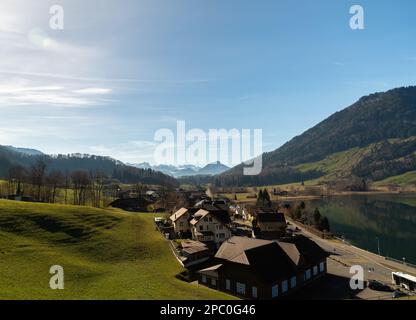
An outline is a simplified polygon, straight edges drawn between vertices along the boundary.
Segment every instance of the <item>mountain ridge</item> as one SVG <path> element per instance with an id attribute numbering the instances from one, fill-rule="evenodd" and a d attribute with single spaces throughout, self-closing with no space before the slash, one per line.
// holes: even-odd
<path id="1" fill-rule="evenodd" d="M 371 160 L 381 166 L 395 166 L 394 172 L 401 172 L 397 168 L 406 164 L 406 170 L 416 168 L 413 153 L 416 148 L 410 141 L 397 145 L 388 142 L 392 139 L 405 139 L 416 136 L 416 86 L 411 86 L 393 89 L 385 92 L 375 93 L 362 97 L 350 106 L 335 113 L 273 151 L 263 154 L 263 169 L 261 174 L 257 176 L 243 176 L 243 165 L 239 165 L 216 177 L 215 181 L 216 185 L 258 185 L 297 182 L 324 177 L 327 173 L 315 169 L 303 172 L 296 167 L 300 165 L 321 161 L 330 155 L 356 148 L 365 148 L 376 143 L 389 143 L 382 148 L 378 152 L 373 152 Z M 355 168 L 349 172 L 349 176 L 356 176 L 366 179 L 375 179 L 364 166 L 371 167 L 369 163 L 362 162 L 356 165 L 360 168 Z M 383 159 L 384 154 L 389 147 L 395 149 L 393 156 L 400 156 L 401 160 L 394 163 Z M 385 177 L 389 175 L 387 168 L 384 173 L 379 175 Z M 407 153 L 400 152 L 399 148 L 405 148 Z"/>
<path id="2" fill-rule="evenodd" d="M 201 175 L 210 176 L 220 174 L 230 169 L 229 167 L 223 164 L 219 161 L 210 163 L 203 167 L 199 167 L 194 165 L 183 165 L 179 166 L 169 165 L 157 165 L 153 166 L 149 163 L 145 162 L 137 164 L 128 164 L 137 168 L 144 168 L 151 169 L 162 172 L 176 178 Z"/>

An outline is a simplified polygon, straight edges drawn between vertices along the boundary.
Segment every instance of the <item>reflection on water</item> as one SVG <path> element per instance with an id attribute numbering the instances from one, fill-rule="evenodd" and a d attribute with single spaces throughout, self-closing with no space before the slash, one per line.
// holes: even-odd
<path id="1" fill-rule="evenodd" d="M 409 262 L 416 264 L 416 196 L 412 195 L 386 195 L 368 196 L 357 195 L 345 197 L 334 197 L 318 200 L 306 201 L 307 208 L 312 209 L 318 207 L 321 213 L 329 218 L 332 232 L 359 247 L 370 251 L 376 253 L 380 250 L 381 255 L 390 257 L 401 260 L 404 258 Z"/>

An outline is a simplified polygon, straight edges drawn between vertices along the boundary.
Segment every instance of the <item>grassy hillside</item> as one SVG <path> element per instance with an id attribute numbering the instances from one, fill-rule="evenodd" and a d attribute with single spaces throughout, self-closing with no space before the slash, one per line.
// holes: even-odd
<path id="1" fill-rule="evenodd" d="M 255 176 L 243 175 L 243 164 L 237 166 L 215 178 L 214 183 L 218 186 L 254 186 L 287 184 L 295 182 L 317 179 L 325 175 L 329 178 L 353 178 L 357 177 L 367 180 L 378 181 L 393 176 L 416 170 L 416 87 L 407 87 L 390 90 L 386 92 L 373 94 L 362 98 L 348 108 L 334 114 L 312 128 L 291 140 L 279 148 L 271 152 L 267 152 L 262 155 L 262 172 Z"/>
<path id="2" fill-rule="evenodd" d="M 174 276 L 183 270 L 174 257 L 167 243 L 155 229 L 152 220 L 155 215 L 141 214 L 129 214 L 114 210 L 106 210 L 83 207 L 13 202 L 0 200 L 0 299 L 221 299 L 230 297 L 224 294 L 178 280 Z M 57 263 L 65 269 L 65 290 L 50 290 L 49 285 L 49 268 Z"/>
<path id="3" fill-rule="evenodd" d="M 416 171 L 411 171 L 400 175 L 390 177 L 380 181 L 376 182 L 375 185 L 389 185 L 394 184 L 402 186 L 403 185 L 416 185 Z"/>

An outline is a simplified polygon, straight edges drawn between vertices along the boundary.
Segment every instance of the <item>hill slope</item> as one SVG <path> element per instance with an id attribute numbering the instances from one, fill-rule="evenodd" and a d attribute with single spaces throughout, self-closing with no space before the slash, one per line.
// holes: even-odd
<path id="1" fill-rule="evenodd" d="M 113 210 L 105 210 L 82 207 L 27 203 L 0 200 L 0 299 L 216 299 L 231 298 L 226 295 L 215 291 L 183 282 L 174 277 L 183 270 L 174 257 L 167 243 L 153 226 L 152 215 L 128 214 Z M 63 266 L 65 273 L 65 290 L 50 290 L 49 285 L 49 268 L 55 264 Z"/>
<path id="2" fill-rule="evenodd" d="M 351 106 L 331 116 L 301 135 L 294 138 L 276 150 L 263 155 L 263 171 L 259 176 L 247 177 L 242 176 L 242 165 L 238 166 L 221 175 L 216 179 L 216 183 L 222 185 L 238 184 L 243 185 L 250 184 L 254 185 L 286 183 L 322 177 L 337 169 L 337 165 L 324 171 L 320 166 L 312 165 L 306 170 L 307 166 L 299 167 L 299 165 L 319 162 L 327 158 L 331 161 L 331 156 L 345 159 L 357 148 L 364 152 L 363 158 L 355 159 L 355 165 L 344 171 L 344 176 L 356 175 L 363 178 L 376 179 L 381 179 L 416 169 L 415 153 L 416 149 L 415 139 L 406 140 L 416 136 L 416 87 L 408 87 L 390 90 L 384 93 L 377 93 L 362 98 Z M 382 170 L 383 174 L 374 176 L 371 172 L 375 169 Z M 371 150 L 371 154 L 368 158 L 364 156 Z M 344 156 L 338 153 L 348 151 Z M 396 141 L 401 141 L 398 145 Z"/>
<path id="3" fill-rule="evenodd" d="M 129 183 L 136 183 L 173 185 L 177 185 L 177 181 L 172 177 L 157 171 L 150 169 L 141 169 L 126 165 L 119 161 L 109 157 L 81 154 L 75 154 L 51 156 L 43 154 L 34 154 L 18 151 L 21 148 L 11 148 L 7 146 L 0 146 L 0 178 L 7 178 L 9 169 L 13 166 L 19 165 L 28 168 L 38 160 L 43 159 L 46 163 L 49 171 L 58 170 L 63 173 L 67 172 L 70 173 L 77 170 L 90 171 L 95 171 L 97 170 L 122 182 Z"/>

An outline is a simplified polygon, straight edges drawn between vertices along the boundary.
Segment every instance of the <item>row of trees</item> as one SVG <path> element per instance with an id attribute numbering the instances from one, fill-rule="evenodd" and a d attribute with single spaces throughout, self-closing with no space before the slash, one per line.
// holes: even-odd
<path id="1" fill-rule="evenodd" d="M 105 188 L 109 185 L 111 181 L 108 176 L 97 170 L 86 171 L 76 170 L 70 173 L 57 170 L 48 170 L 48 162 L 41 158 L 29 167 L 18 165 L 10 167 L 7 178 L 6 186 L 0 190 L 3 196 L 7 195 L 30 196 L 35 201 L 54 203 L 57 202 L 66 203 L 71 203 L 75 205 L 82 205 L 91 204 L 92 206 L 99 207 L 103 204 L 103 193 Z"/>
<path id="2" fill-rule="evenodd" d="M 313 226 L 317 229 L 321 231 L 330 231 L 330 226 L 328 218 L 322 215 L 321 214 L 318 208 L 315 208 L 313 213 L 306 209 L 306 204 L 302 200 L 300 203 L 290 210 L 290 214 L 291 218 L 304 224 Z"/>

